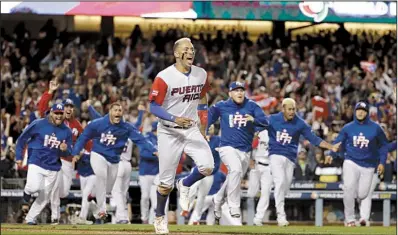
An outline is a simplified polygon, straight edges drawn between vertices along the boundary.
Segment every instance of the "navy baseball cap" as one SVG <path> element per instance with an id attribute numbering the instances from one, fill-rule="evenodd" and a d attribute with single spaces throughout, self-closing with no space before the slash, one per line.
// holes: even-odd
<path id="1" fill-rule="evenodd" d="M 64 111 L 64 105 L 60 103 L 56 104 L 55 104 L 52 106 L 50 111 L 56 113 L 63 113 Z"/>
<path id="2" fill-rule="evenodd" d="M 360 102 L 358 102 L 355 107 L 355 110 L 361 109 L 367 112 L 369 112 L 369 107 L 367 103 L 362 101 Z"/>
<path id="3" fill-rule="evenodd" d="M 64 100 L 63 103 L 64 106 L 69 105 L 74 106 L 74 104 L 73 100 L 72 100 L 68 98 L 69 99 Z"/>
<path id="4" fill-rule="evenodd" d="M 243 88 L 241 89 L 245 90 L 245 84 L 241 82 L 234 82 L 230 84 L 229 91 L 236 90 L 234 89 Z"/>

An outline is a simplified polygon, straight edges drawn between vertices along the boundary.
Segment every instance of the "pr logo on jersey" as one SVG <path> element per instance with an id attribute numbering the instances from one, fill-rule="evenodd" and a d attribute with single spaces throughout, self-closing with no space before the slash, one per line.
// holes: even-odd
<path id="1" fill-rule="evenodd" d="M 278 131 L 277 132 L 276 140 L 280 143 L 282 143 L 282 145 L 289 144 L 291 143 L 292 138 L 289 134 L 286 129 L 282 129 L 284 130 L 282 132 Z"/>
<path id="2" fill-rule="evenodd" d="M 353 143 L 354 147 L 358 147 L 362 149 L 363 148 L 365 147 L 366 148 L 368 147 L 369 141 L 363 134 L 364 133 L 360 133 L 359 136 L 353 136 Z"/>
<path id="3" fill-rule="evenodd" d="M 321 22 L 327 17 L 329 8 L 327 4 L 327 2 L 311 2 L 305 1 L 300 3 L 299 4 L 299 8 L 300 10 L 305 16 L 313 18 L 315 22 Z"/>
<path id="4" fill-rule="evenodd" d="M 107 145 L 107 146 L 111 145 L 115 145 L 115 143 L 117 139 L 113 134 L 112 135 L 110 131 L 107 134 L 103 133 L 102 132 L 100 142 Z"/>
<path id="5" fill-rule="evenodd" d="M 79 134 L 78 130 L 75 128 L 73 128 L 72 131 L 72 133 L 74 136 L 78 136 Z"/>
<path id="6" fill-rule="evenodd" d="M 61 143 L 61 141 L 59 141 L 55 135 L 55 133 L 52 133 L 51 137 L 50 135 L 45 135 L 44 141 L 44 145 L 45 147 L 54 148 L 58 148 Z"/>
<path id="7" fill-rule="evenodd" d="M 229 115 L 229 126 L 232 128 L 236 126 L 237 124 L 238 128 L 239 128 L 243 126 L 246 126 L 247 124 L 248 119 L 243 115 L 238 112 L 234 115 L 233 114 Z"/>

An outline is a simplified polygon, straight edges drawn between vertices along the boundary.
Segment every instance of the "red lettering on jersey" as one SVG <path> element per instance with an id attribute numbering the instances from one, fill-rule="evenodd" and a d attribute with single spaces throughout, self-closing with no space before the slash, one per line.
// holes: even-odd
<path id="1" fill-rule="evenodd" d="M 186 89 L 186 93 L 189 93 L 187 94 L 191 93 L 191 88 L 192 90 L 193 86 L 187 86 Z"/>
<path id="2" fill-rule="evenodd" d="M 167 87 L 167 85 L 162 78 L 158 77 L 156 77 L 152 85 L 151 92 L 150 90 L 149 100 L 152 101 L 156 102 L 158 105 L 162 105 L 167 92 L 168 85 Z"/>
<path id="3" fill-rule="evenodd" d="M 198 92 L 197 91 L 198 86 L 194 85 L 196 86 L 192 86 L 192 93 Z"/>

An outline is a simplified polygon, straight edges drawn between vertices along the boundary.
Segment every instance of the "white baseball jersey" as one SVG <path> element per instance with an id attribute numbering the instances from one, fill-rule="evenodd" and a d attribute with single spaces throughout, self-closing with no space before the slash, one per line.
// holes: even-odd
<path id="1" fill-rule="evenodd" d="M 129 138 L 126 143 L 125 149 L 123 151 L 120 157 L 122 159 L 120 160 L 128 161 L 128 163 L 131 159 L 133 148 L 133 143 Z"/>
<path id="2" fill-rule="evenodd" d="M 268 153 L 269 145 L 269 140 L 268 131 L 266 130 L 264 130 L 260 132 L 258 136 L 259 140 L 259 143 L 257 148 L 255 152 L 254 153 L 254 157 L 255 161 L 266 164 L 269 164 L 269 151 Z"/>
<path id="3" fill-rule="evenodd" d="M 169 113 L 177 117 L 184 117 L 192 119 L 197 123 L 199 122 L 197 107 L 201 98 L 203 97 L 210 88 L 209 82 L 207 80 L 207 74 L 205 70 L 199 67 L 192 65 L 190 73 L 186 74 L 179 72 L 175 66 L 176 65 L 172 65 L 158 73 L 153 83 L 151 93 L 149 99 L 160 105 Z M 175 126 L 175 124 L 164 120 L 160 120 L 160 123 L 171 126 Z"/>

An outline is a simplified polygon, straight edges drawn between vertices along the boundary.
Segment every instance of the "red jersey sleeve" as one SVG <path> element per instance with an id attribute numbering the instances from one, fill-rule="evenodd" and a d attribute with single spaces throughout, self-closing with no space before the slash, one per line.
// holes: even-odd
<path id="1" fill-rule="evenodd" d="M 201 91 L 200 97 L 203 98 L 206 94 L 211 88 L 210 83 L 208 78 L 206 78 L 206 81 Z"/>
<path id="2" fill-rule="evenodd" d="M 44 92 L 39 101 L 37 105 L 37 106 L 39 113 L 39 114 L 42 119 L 45 115 L 46 110 L 47 111 L 49 107 L 48 108 L 49 103 L 52 98 L 53 95 L 47 92 Z"/>
<path id="3" fill-rule="evenodd" d="M 152 86 L 149 97 L 149 101 L 153 101 L 157 103 L 158 105 L 162 105 L 166 95 L 168 87 L 167 85 L 162 78 L 158 77 L 156 77 L 152 85 Z"/>

